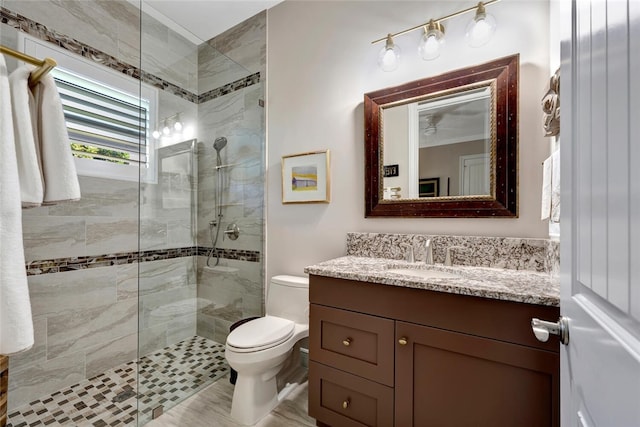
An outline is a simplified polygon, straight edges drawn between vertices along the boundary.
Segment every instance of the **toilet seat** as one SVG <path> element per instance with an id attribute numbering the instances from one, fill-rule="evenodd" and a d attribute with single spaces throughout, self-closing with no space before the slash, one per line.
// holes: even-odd
<path id="1" fill-rule="evenodd" d="M 228 335 L 226 345 L 235 352 L 242 353 L 254 352 L 274 347 L 288 340 L 294 333 L 295 323 L 290 320 L 273 316 L 266 316 L 248 322 L 240 326 L 234 330 Z"/>

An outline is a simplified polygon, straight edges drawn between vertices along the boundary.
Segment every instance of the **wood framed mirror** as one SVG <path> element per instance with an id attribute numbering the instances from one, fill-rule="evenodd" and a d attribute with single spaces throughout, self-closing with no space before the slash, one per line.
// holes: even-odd
<path id="1" fill-rule="evenodd" d="M 368 93 L 364 97 L 365 127 L 365 217 L 518 217 L 518 102 L 519 54 L 486 63 Z"/>

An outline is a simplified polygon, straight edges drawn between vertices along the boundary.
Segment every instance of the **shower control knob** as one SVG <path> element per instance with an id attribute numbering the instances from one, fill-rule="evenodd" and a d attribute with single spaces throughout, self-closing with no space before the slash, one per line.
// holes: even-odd
<path id="1" fill-rule="evenodd" d="M 237 224 L 233 223 L 228 225 L 226 230 L 224 232 L 224 236 L 228 237 L 229 239 L 234 240 L 238 239 L 240 232 L 240 230 Z"/>

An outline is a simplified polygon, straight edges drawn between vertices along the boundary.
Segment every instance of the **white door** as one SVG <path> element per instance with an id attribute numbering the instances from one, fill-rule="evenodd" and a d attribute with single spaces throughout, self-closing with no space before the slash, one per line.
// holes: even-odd
<path id="1" fill-rule="evenodd" d="M 569 323 L 569 344 L 561 348 L 561 408 L 562 426 L 640 427 L 640 0 L 574 0 L 564 2 L 561 83 L 562 216 L 561 223 L 561 312 Z"/>
<path id="2" fill-rule="evenodd" d="M 459 195 L 486 195 L 490 194 L 489 189 L 489 154 L 480 154 L 460 156 L 459 161 L 460 178 Z"/>

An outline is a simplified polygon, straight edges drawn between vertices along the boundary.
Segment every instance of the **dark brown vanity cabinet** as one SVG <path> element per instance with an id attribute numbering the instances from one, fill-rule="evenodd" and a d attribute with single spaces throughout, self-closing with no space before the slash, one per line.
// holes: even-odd
<path id="1" fill-rule="evenodd" d="M 310 328 L 309 413 L 322 426 L 344 427 L 383 426 L 408 427 L 511 426 L 526 427 L 559 426 L 559 342 L 553 338 L 545 343 L 537 341 L 531 331 L 531 317 L 554 320 L 559 316 L 559 308 L 393 286 L 381 285 L 311 275 L 310 280 Z"/>

